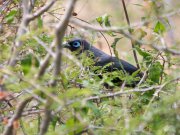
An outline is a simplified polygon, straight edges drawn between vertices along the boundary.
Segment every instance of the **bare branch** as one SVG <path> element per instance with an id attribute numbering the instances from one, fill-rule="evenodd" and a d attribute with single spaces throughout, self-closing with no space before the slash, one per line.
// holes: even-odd
<path id="1" fill-rule="evenodd" d="M 102 27 L 104 28 L 96 26 L 85 23 L 82 21 L 80 21 L 75 19 L 71 19 L 71 23 L 75 24 L 76 25 L 85 29 L 89 29 L 89 30 L 105 32 L 111 31 L 120 33 L 121 34 L 127 38 L 131 39 L 132 40 L 141 45 L 148 45 L 159 51 L 162 51 L 170 53 L 174 55 L 180 55 L 180 52 L 178 51 L 176 51 L 165 46 L 161 47 L 161 46 L 154 43 L 154 41 L 150 42 L 145 42 L 147 41 L 140 40 L 135 37 L 127 32 L 126 31 L 125 29 L 127 29 L 127 27 Z"/>
<path id="2" fill-rule="evenodd" d="M 155 49 L 159 51 L 161 51 L 173 54 L 174 55 L 180 55 L 180 51 L 178 51 L 171 49 L 166 46 L 161 47 L 163 46 L 159 46 L 152 44 L 151 46 Z"/>
<path id="3" fill-rule="evenodd" d="M 150 91 L 156 89 L 154 90 L 159 90 L 155 93 L 159 93 L 161 91 L 158 89 L 162 89 L 161 90 L 167 85 L 173 82 L 178 81 L 180 80 L 180 77 L 178 77 L 165 83 L 161 85 L 148 87 L 148 88 L 141 89 L 137 88 L 125 91 L 121 91 L 113 93 L 111 93 L 106 95 L 100 96 L 96 96 L 83 99 L 86 101 L 93 100 L 98 100 L 104 98 L 108 98 L 116 96 L 119 96 L 124 94 L 128 94 L 136 92 L 145 92 Z"/>
<path id="4" fill-rule="evenodd" d="M 28 98 L 27 98 L 19 104 L 19 105 L 16 110 L 16 112 L 9 121 L 8 124 L 5 129 L 3 135 L 12 135 L 13 133 L 13 125 L 14 121 L 17 121 L 21 116 L 23 112 L 24 107 L 25 109 L 26 104 L 30 102 L 33 98 L 34 97 L 30 97 Z"/>
<path id="5" fill-rule="evenodd" d="M 10 59 L 8 64 L 11 66 L 14 66 L 15 65 L 17 60 L 17 56 L 19 55 L 20 48 L 23 44 L 23 43 L 19 38 L 27 32 L 28 26 L 31 21 L 35 19 L 41 15 L 46 11 L 54 4 L 56 0 L 54 0 L 50 2 L 35 13 L 32 16 L 30 12 L 31 12 L 31 8 L 29 2 L 29 0 L 27 1 L 28 0 L 23 0 L 22 3 L 23 11 L 23 15 L 21 23 L 18 29 L 17 35 L 16 38 L 15 44 L 12 49 L 12 55 Z"/>
<path id="6" fill-rule="evenodd" d="M 61 22 L 58 23 L 56 27 L 55 36 L 56 36 L 55 41 L 55 45 L 57 46 L 56 49 L 55 67 L 54 73 L 54 77 L 56 78 L 59 74 L 60 73 L 61 61 L 62 53 L 61 55 L 62 48 L 62 44 L 64 35 L 70 19 L 72 13 L 74 9 L 74 6 L 76 2 L 76 0 L 69 0 L 69 2 L 66 9 L 67 9 L 67 10 L 64 15 Z M 54 84 L 57 82 L 54 80 L 53 84 Z"/>
<path id="7" fill-rule="evenodd" d="M 23 15 L 21 23 L 18 29 L 17 36 L 16 35 L 15 45 L 13 46 L 12 55 L 10 59 L 9 64 L 10 66 L 14 66 L 16 63 L 16 59 L 19 53 L 19 48 L 22 46 L 23 42 L 19 40 L 20 37 L 26 33 L 27 26 L 29 25 L 29 21 L 28 21 L 27 17 L 29 14 L 30 13 L 28 3 L 26 0 L 23 0 L 22 3 L 23 11 Z"/>
<path id="8" fill-rule="evenodd" d="M 51 1 L 44 6 L 33 14 L 28 16 L 28 20 L 30 21 L 35 19 L 40 16 L 45 12 L 51 8 L 57 0 L 53 0 Z"/>
<path id="9" fill-rule="evenodd" d="M 152 86 L 147 88 L 141 89 L 137 88 L 126 91 L 121 91 L 113 93 L 110 93 L 106 95 L 101 96 L 97 96 L 86 98 L 85 101 L 93 100 L 97 100 L 105 98 L 111 98 L 109 97 L 119 96 L 124 94 L 128 94 L 136 92 L 144 92 L 151 91 L 151 90 L 160 88 L 160 86 Z"/>
<path id="10" fill-rule="evenodd" d="M 43 120 L 42 121 L 40 129 L 39 135 L 43 135 L 47 132 L 49 124 L 51 120 L 51 109 L 49 108 L 50 104 L 49 100 L 48 100 L 45 107 L 45 115 Z"/>
<path id="11" fill-rule="evenodd" d="M 54 59 L 55 57 L 55 55 L 53 51 L 52 50 L 52 46 L 51 48 L 47 48 L 49 47 L 41 40 L 39 38 L 35 36 L 32 37 L 46 50 Z"/>
<path id="12" fill-rule="evenodd" d="M 45 58 L 42 63 L 40 67 L 39 71 L 36 77 L 38 80 L 42 75 L 43 77 L 43 75 L 45 72 L 48 66 L 51 56 L 49 53 L 45 56 Z"/>

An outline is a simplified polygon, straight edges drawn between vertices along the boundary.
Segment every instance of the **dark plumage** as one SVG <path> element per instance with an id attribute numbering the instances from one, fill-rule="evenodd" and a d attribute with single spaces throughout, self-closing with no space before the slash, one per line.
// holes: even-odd
<path id="1" fill-rule="evenodd" d="M 136 68 L 136 67 L 125 61 L 121 59 L 116 58 L 118 57 L 113 57 L 107 54 L 91 45 L 85 40 L 81 39 L 75 39 L 68 41 L 65 45 L 64 43 L 64 47 L 70 49 L 68 50 L 73 51 L 71 52 L 77 51 L 79 55 L 80 54 L 83 52 L 92 52 L 94 56 L 95 64 L 95 66 L 102 66 L 102 67 L 110 63 L 113 63 L 110 66 L 106 67 L 106 71 L 109 72 L 117 70 L 121 70 L 125 73 L 129 74 L 130 75 L 139 69 Z M 135 83 L 136 85 L 138 81 L 135 81 L 131 83 L 130 86 L 135 86 Z M 115 79 L 111 82 L 115 82 L 120 81 L 119 79 Z M 141 77 L 142 77 L 142 73 L 139 73 L 138 76 Z"/>

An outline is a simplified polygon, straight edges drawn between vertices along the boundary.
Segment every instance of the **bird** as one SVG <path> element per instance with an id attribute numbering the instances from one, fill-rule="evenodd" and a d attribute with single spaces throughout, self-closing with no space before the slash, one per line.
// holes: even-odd
<path id="1" fill-rule="evenodd" d="M 106 71 L 107 72 L 118 71 L 118 70 L 123 72 L 123 73 L 127 75 L 131 75 L 135 72 L 138 72 L 136 76 L 137 77 L 141 78 L 143 75 L 143 73 L 139 71 L 139 69 L 126 61 L 110 55 L 97 48 L 92 45 L 87 41 L 84 39 L 79 38 L 75 38 L 75 39 L 68 40 L 67 42 L 63 44 L 63 48 L 67 48 L 68 49 L 72 52 L 76 52 L 77 57 L 78 56 L 83 53 L 86 53 L 87 55 L 91 53 L 93 54 L 93 58 L 95 62 L 94 61 L 94 66 L 105 67 Z M 135 87 L 137 83 L 138 83 L 140 79 L 131 82 L 128 84 L 126 84 L 126 86 Z M 113 78 L 112 83 L 118 83 L 122 84 L 122 80 L 121 80 L 118 78 Z M 99 77 L 102 78 L 102 76 Z M 109 66 L 106 66 L 107 65 Z"/>

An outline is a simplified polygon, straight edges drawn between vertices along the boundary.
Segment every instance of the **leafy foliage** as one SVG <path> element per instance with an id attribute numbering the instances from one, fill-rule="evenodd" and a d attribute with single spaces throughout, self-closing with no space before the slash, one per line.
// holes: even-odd
<path id="1" fill-rule="evenodd" d="M 39 134 L 42 124 L 48 109 L 51 113 L 49 126 L 46 135 L 59 134 L 63 135 L 94 134 L 110 134 L 114 135 L 121 134 L 123 135 L 128 134 L 137 135 L 141 134 L 145 135 L 154 134 L 160 135 L 164 134 L 171 135 L 176 135 L 180 134 L 180 101 L 179 103 L 180 96 L 178 80 L 172 79 L 179 77 L 179 57 L 175 56 L 168 52 L 159 51 L 139 44 L 135 42 L 135 49 L 138 54 L 139 62 L 141 66 L 140 70 L 130 75 L 118 70 L 107 72 L 107 67 L 111 66 L 113 63 L 100 67 L 94 66 L 95 61 L 92 53 L 84 53 L 77 58 L 77 52 L 71 54 L 63 50 L 61 67 L 61 74 L 57 76 L 54 75 L 54 66 L 55 60 L 53 54 L 55 54 L 57 48 L 51 46 L 53 41 L 56 36 L 52 34 L 52 29 L 56 21 L 52 20 L 52 27 L 48 27 L 49 25 L 46 21 L 46 17 L 52 16 L 57 19 L 56 14 L 65 11 L 60 8 L 56 9 L 52 9 L 47 12 L 48 15 L 37 17 L 27 28 L 27 32 L 20 37 L 16 38 L 19 24 L 22 20 L 22 13 L 18 6 L 20 2 L 15 0 L 5 8 L 1 15 L 2 23 L 6 24 L 3 28 L 0 39 L 0 119 L 0 133 L 3 133 L 12 117 L 17 111 L 17 106 L 29 96 L 34 96 L 33 100 L 29 102 L 23 110 L 20 118 L 15 120 L 12 127 L 17 134 Z M 160 19 L 148 23 L 140 28 L 132 27 L 132 35 L 136 39 L 144 41 L 149 39 L 158 44 L 160 41 L 159 37 L 162 37 L 167 34 L 168 29 L 164 22 Z M 146 4 L 135 3 L 131 5 L 142 8 L 146 8 L 143 18 L 145 22 L 151 16 L 161 14 L 158 12 L 165 12 L 162 1 L 158 0 L 153 2 L 144 1 Z M 118 50 L 119 46 L 125 38 L 117 32 L 110 31 L 104 33 L 115 41 L 111 45 L 113 51 L 116 57 L 121 56 Z M 114 17 L 113 15 L 105 14 L 94 19 L 102 28 L 107 27 L 111 28 Z M 24 44 L 19 48 L 20 50 L 15 67 L 8 65 L 11 56 L 17 40 Z M 147 75 L 143 81 L 134 88 L 123 86 L 123 82 L 129 84 L 133 81 L 137 81 L 143 77 L 137 76 L 140 71 Z M 47 63 L 46 73 L 38 78 L 42 65 L 48 54 L 52 57 Z M 70 24 L 68 34 L 70 30 L 70 36 L 64 36 L 64 42 L 77 36 L 71 33 L 79 28 Z M 36 1 L 32 13 L 41 7 L 45 1 Z M 56 86 L 51 85 L 52 79 L 57 79 Z M 119 83 L 113 83 L 114 78 L 121 80 Z M 15 23 L 15 27 L 11 28 Z M 48 53 L 52 50 L 52 54 Z M 97 35 L 92 35 L 93 38 Z"/>

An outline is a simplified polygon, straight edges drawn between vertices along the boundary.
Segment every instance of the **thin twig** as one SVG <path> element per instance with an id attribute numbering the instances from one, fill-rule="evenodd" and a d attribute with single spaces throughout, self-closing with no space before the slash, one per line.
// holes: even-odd
<path id="1" fill-rule="evenodd" d="M 134 59 L 136 63 L 137 68 L 140 69 L 140 67 L 137 56 L 135 48 L 135 43 L 131 38 L 131 43 L 133 51 Z M 130 27 L 130 21 L 129 18 L 126 7 L 125 2 L 126 1 L 122 0 L 122 2 L 125 14 L 126 19 L 129 27 Z M 131 35 L 132 33 L 132 29 L 130 28 L 128 30 Z"/>

